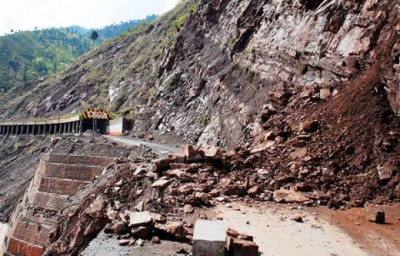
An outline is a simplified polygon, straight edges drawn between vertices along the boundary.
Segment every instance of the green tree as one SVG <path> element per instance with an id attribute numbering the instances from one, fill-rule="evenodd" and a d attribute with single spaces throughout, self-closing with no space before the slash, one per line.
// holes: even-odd
<path id="1" fill-rule="evenodd" d="M 95 43 L 95 42 L 98 38 L 99 36 L 97 32 L 98 31 L 92 30 L 91 34 L 90 35 L 90 39 L 93 40 L 93 47 Z"/>

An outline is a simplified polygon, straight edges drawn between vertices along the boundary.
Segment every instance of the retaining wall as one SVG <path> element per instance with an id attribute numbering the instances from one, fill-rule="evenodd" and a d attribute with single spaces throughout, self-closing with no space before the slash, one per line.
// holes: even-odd
<path id="1" fill-rule="evenodd" d="M 42 154 L 37 171 L 22 201 L 18 206 L 10 222 L 10 230 L 7 241 L 7 251 L 4 255 L 14 256 L 18 255 L 35 256 L 42 255 L 45 247 L 49 245 L 49 235 L 57 226 L 57 218 L 62 210 L 66 207 L 68 198 L 74 195 L 91 182 L 95 178 L 101 175 L 105 167 L 114 162 L 114 158 L 110 158 L 91 156 L 81 156 L 48 154 Z"/>

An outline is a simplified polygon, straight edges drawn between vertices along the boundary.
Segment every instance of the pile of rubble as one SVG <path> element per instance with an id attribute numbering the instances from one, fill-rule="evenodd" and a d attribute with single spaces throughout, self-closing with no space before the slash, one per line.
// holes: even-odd
<path id="1" fill-rule="evenodd" d="M 221 203 L 228 203 L 233 200 L 256 201 L 274 201 L 278 203 L 294 203 L 308 206 L 327 205 L 332 208 L 351 206 L 362 206 L 367 198 L 355 199 L 350 197 L 343 188 L 344 181 L 325 168 L 309 167 L 314 161 L 306 147 L 299 147 L 295 150 L 288 152 L 286 143 L 276 143 L 284 133 L 272 134 L 268 136 L 276 136 L 274 141 L 263 143 L 261 148 L 238 148 L 232 151 L 226 152 L 216 147 L 202 147 L 187 145 L 183 146 L 181 153 L 171 155 L 167 158 L 150 161 L 151 158 L 127 161 L 121 160 L 108 168 L 109 175 L 103 179 L 103 183 L 94 184 L 85 197 L 79 201 L 81 205 L 73 207 L 65 213 L 59 230 L 54 231 L 53 244 L 48 250 L 48 255 L 57 255 L 61 253 L 70 253 L 79 250 L 101 231 L 116 235 L 122 245 L 142 245 L 146 243 L 157 243 L 163 239 L 171 239 L 177 241 L 193 242 L 193 225 L 182 220 L 187 216 L 194 215 L 198 219 L 205 217 L 197 214 L 199 209 L 208 207 Z M 303 138 L 321 129 L 319 122 L 301 123 Z M 251 239 L 239 239 L 232 230 L 231 239 L 240 249 L 240 244 L 247 248 L 252 243 Z M 282 164 L 289 162 L 284 170 L 271 168 L 273 162 Z M 346 184 L 349 186 L 359 184 L 354 182 Z"/>
<path id="2" fill-rule="evenodd" d="M 112 210 L 107 213 L 109 222 L 104 229 L 105 233 L 112 233 L 120 236 L 119 244 L 123 246 L 128 245 L 136 245 L 140 246 L 144 245 L 146 239 L 155 244 L 160 243 L 160 237 L 173 239 L 179 241 L 190 240 L 193 233 L 192 228 L 185 226 L 180 221 L 171 221 L 161 214 L 151 213 L 147 211 L 140 212 L 126 211 L 117 215 L 117 211 Z"/>

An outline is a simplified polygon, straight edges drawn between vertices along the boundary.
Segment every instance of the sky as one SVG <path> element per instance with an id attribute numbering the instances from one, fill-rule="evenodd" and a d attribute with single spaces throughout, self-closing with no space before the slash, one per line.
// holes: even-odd
<path id="1" fill-rule="evenodd" d="M 12 30 L 16 31 L 21 30 L 32 30 L 36 27 L 40 29 L 52 27 L 65 27 L 73 25 L 77 25 L 88 28 L 100 28 L 104 26 L 130 20 L 143 18 L 151 14 L 161 14 L 173 8 L 179 0 L 0 0 L 0 35 L 4 35 Z"/>

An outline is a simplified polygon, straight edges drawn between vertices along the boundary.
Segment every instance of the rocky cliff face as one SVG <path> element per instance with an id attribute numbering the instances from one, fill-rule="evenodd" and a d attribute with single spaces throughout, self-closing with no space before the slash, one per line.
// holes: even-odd
<path id="1" fill-rule="evenodd" d="M 394 2 L 390 1 L 244 1 L 203 1 L 200 5 L 197 13 L 191 17 L 186 29 L 178 38 L 177 46 L 173 52 L 168 54 L 161 69 L 165 76 L 173 76 L 176 86 L 172 93 L 166 93 L 164 97 L 167 107 L 157 112 L 159 128 L 174 126 L 177 132 L 187 136 L 192 140 L 207 143 L 229 145 L 239 142 L 246 130 L 255 120 L 263 105 L 270 103 L 278 110 L 288 104 L 294 93 L 323 90 L 332 92 L 343 84 L 354 79 L 365 69 L 378 61 L 384 68 L 379 76 L 389 91 L 389 98 L 394 111 L 398 111 L 395 97 L 399 81 L 395 74 L 396 55 L 398 32 L 394 29 L 398 15 Z M 192 133 L 187 133 L 187 127 L 193 127 Z M 380 45 L 387 53 L 378 50 Z M 158 90 L 165 91 L 161 86 L 157 86 Z M 389 58 L 389 62 L 384 62 L 383 58 Z"/>
<path id="2" fill-rule="evenodd" d="M 89 106 L 110 107 L 115 111 L 126 111 L 135 116 L 135 132 L 152 132 L 159 135 L 176 135 L 192 143 L 211 144 L 232 147 L 251 140 L 262 130 L 261 112 L 269 103 L 278 112 L 289 106 L 288 115 L 296 111 L 295 105 L 298 97 L 307 99 L 302 108 L 328 98 L 346 86 L 350 86 L 364 71 L 375 65 L 379 67 L 378 84 L 387 96 L 381 101 L 389 101 L 394 114 L 400 113 L 399 78 L 399 10 L 397 1 L 362 0 L 358 1 L 337 0 L 311 1 L 214 0 L 210 1 L 189 1 L 157 21 L 147 29 L 127 37 L 118 39 L 82 58 L 68 70 L 54 78 L 19 89 L 7 96 L 12 108 L 3 117 L 15 116 L 46 115 L 66 113 Z M 17 92 L 27 94 L 15 99 Z M 108 94 L 113 91 L 118 92 L 112 96 Z"/>

